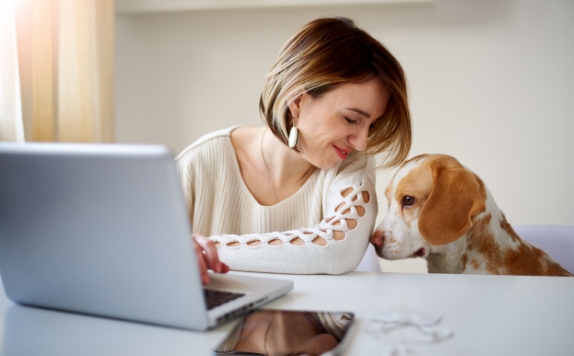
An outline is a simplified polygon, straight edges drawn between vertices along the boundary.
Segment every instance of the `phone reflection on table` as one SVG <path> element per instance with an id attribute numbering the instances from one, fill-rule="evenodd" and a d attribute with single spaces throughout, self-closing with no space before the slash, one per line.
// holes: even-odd
<path id="1" fill-rule="evenodd" d="M 300 311 L 270 310 L 258 310 L 246 316 L 230 333 L 214 352 L 218 355 L 260 355 L 277 356 L 300 355 L 320 355 L 329 351 L 333 352 L 341 343 L 353 321 L 353 313 L 347 312 L 322 312 Z"/>

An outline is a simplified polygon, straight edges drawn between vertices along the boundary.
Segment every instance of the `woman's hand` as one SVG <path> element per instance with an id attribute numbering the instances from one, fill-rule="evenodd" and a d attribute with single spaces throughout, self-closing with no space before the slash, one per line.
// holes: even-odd
<path id="1" fill-rule="evenodd" d="M 208 268 L 218 273 L 226 273 L 231 269 L 226 264 L 220 261 L 215 243 L 204 236 L 195 232 L 192 236 L 198 261 L 200 268 L 202 284 L 209 284 L 210 278 L 208 272 Z"/>

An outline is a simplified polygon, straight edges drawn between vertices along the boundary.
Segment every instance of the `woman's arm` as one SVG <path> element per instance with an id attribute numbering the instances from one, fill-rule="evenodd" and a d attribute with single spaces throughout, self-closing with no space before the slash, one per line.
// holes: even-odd
<path id="1" fill-rule="evenodd" d="M 315 226 L 302 228 L 295 230 L 262 234 L 232 235 L 218 235 L 209 237 L 216 244 L 221 260 L 235 270 L 277 273 L 308 274 L 340 274 L 354 270 L 359 264 L 368 245 L 368 240 L 373 230 L 377 213 L 377 202 L 374 182 L 364 170 L 358 170 L 349 175 L 349 171 L 335 178 L 328 190 L 326 217 Z"/>

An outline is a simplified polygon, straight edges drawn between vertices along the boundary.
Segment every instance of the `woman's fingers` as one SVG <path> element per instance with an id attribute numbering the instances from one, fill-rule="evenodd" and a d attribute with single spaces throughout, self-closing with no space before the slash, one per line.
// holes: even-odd
<path id="1" fill-rule="evenodd" d="M 205 257 L 202 247 L 197 243 L 194 243 L 195 250 L 197 257 L 198 262 L 200 269 L 200 275 L 203 285 L 208 284 L 210 280 L 208 272 L 208 268 L 206 264 Z"/>
<path id="2" fill-rule="evenodd" d="M 210 240 L 204 236 L 196 233 L 192 235 L 192 236 L 203 251 L 206 264 L 207 268 L 209 268 L 218 273 L 221 269 L 221 263 L 218 256 L 216 247 L 214 243 Z"/>
<path id="3" fill-rule="evenodd" d="M 202 276 L 202 280 L 205 284 L 209 282 L 209 275 L 206 271 L 211 268 L 214 272 L 222 273 L 226 273 L 230 270 L 229 266 L 228 266 L 220 261 L 215 243 L 204 236 L 195 232 L 192 236 L 193 240 L 195 241 L 196 251 L 200 265 Z"/>
<path id="4" fill-rule="evenodd" d="M 219 273 L 226 273 L 230 271 L 230 267 L 226 264 L 222 262 L 221 263 L 221 269 Z"/>

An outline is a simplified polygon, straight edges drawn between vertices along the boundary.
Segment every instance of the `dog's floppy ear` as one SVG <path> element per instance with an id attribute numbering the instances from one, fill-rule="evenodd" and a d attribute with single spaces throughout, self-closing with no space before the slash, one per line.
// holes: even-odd
<path id="1" fill-rule="evenodd" d="M 447 244 L 456 240 L 468 231 L 472 225 L 472 220 L 476 215 L 485 211 L 486 192 L 482 183 L 478 177 L 466 169 L 455 159 L 449 156 L 442 156 L 430 164 L 433 176 L 433 188 L 428 199 L 424 205 L 419 216 L 418 224 L 421 235 L 430 244 L 435 246 Z"/>

